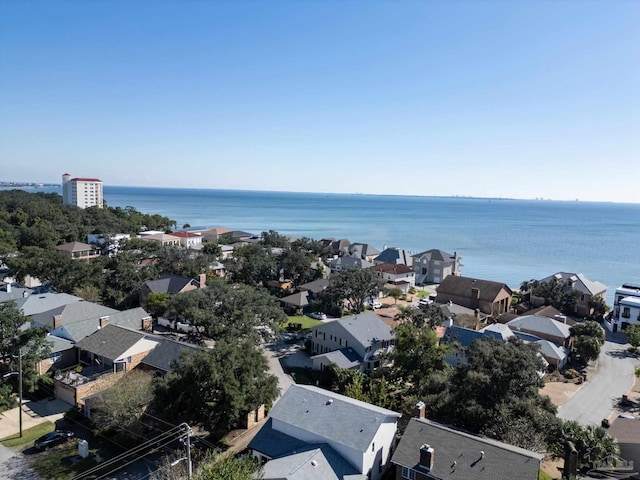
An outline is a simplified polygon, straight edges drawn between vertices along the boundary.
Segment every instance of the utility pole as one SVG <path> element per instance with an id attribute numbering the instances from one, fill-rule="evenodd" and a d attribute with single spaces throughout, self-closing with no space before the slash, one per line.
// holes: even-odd
<path id="1" fill-rule="evenodd" d="M 21 439 L 23 435 L 22 406 L 23 396 L 22 391 L 23 387 L 22 374 L 22 351 L 20 346 L 19 351 L 19 382 L 18 388 L 19 392 L 19 435 Z"/>
<path id="2" fill-rule="evenodd" d="M 191 456 L 191 452 L 190 437 L 192 433 L 192 432 L 191 428 L 187 425 L 186 436 L 186 448 L 188 468 L 188 479 L 191 480 L 193 475 L 193 470 Z"/>

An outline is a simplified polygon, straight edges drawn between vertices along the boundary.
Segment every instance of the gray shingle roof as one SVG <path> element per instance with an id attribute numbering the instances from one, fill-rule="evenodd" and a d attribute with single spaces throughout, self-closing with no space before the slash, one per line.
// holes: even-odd
<path id="1" fill-rule="evenodd" d="M 350 347 L 313 356 L 312 359 L 320 358 L 324 359 L 326 364 L 335 364 L 338 368 L 348 369 L 356 367 L 362 363 L 363 358 L 359 355 Z"/>
<path id="2" fill-rule="evenodd" d="M 360 479 L 365 480 L 366 476 L 361 474 L 333 449 L 328 444 L 311 444 L 280 458 L 274 459 L 264 465 L 261 478 L 265 480 L 343 480 L 347 479 L 352 480 Z"/>
<path id="3" fill-rule="evenodd" d="M 200 350 L 199 347 L 181 342 L 165 338 L 160 338 L 154 337 L 154 340 L 160 341 L 158 345 L 140 362 L 153 368 L 167 372 L 171 371 L 172 364 L 180 359 L 183 354 L 189 354 Z"/>
<path id="4" fill-rule="evenodd" d="M 309 305 L 308 296 L 308 291 L 300 291 L 285 297 L 280 298 L 280 302 L 298 307 L 305 307 Z"/>
<path id="5" fill-rule="evenodd" d="M 73 342 L 66 339 L 50 335 L 47 335 L 46 340 L 51 346 L 51 353 L 56 353 L 71 349 L 75 346 Z"/>
<path id="6" fill-rule="evenodd" d="M 325 290 L 329 285 L 329 279 L 320 279 L 300 285 L 298 290 L 306 290 L 312 293 L 316 294 L 321 292 Z"/>
<path id="7" fill-rule="evenodd" d="M 592 281 L 582 274 L 571 273 L 567 272 L 558 272 L 539 281 L 542 282 L 548 282 L 555 279 L 564 282 L 569 282 L 573 283 L 572 289 L 592 295 L 596 295 L 601 294 L 607 290 L 607 286 L 598 281 Z"/>
<path id="8" fill-rule="evenodd" d="M 570 336 L 570 326 L 553 319 L 547 317 L 535 315 L 526 315 L 510 321 L 506 324 L 513 330 L 524 329 L 536 333 L 550 335 L 558 337 L 567 338 Z"/>
<path id="9" fill-rule="evenodd" d="M 410 252 L 405 250 L 394 247 L 390 247 L 382 251 L 374 260 L 377 263 L 396 263 L 408 265 L 412 265 L 412 256 Z"/>
<path id="10" fill-rule="evenodd" d="M 287 424 L 295 426 L 329 442 L 335 442 L 363 452 L 367 449 L 382 424 L 392 421 L 396 422 L 401 415 L 395 412 L 312 386 L 297 385 L 293 384 L 274 406 L 269 415 L 272 418 Z"/>
<path id="11" fill-rule="evenodd" d="M 353 268 L 363 269 L 368 268 L 372 266 L 372 264 L 363 259 L 347 256 L 343 256 L 336 259 L 331 260 L 327 263 L 332 267 Z"/>
<path id="12" fill-rule="evenodd" d="M 449 253 L 442 250 L 436 249 L 432 249 L 425 251 L 413 255 L 414 259 L 415 258 L 426 256 L 431 260 L 441 261 L 446 262 L 453 262 L 453 255 Z"/>
<path id="13" fill-rule="evenodd" d="M 381 341 L 389 341 L 395 338 L 394 334 L 390 326 L 383 322 L 376 314 L 370 312 L 367 312 L 356 315 L 342 318 L 325 322 L 313 328 L 319 332 L 332 333 L 337 333 L 339 337 L 344 338 L 344 335 L 340 335 L 340 332 L 345 331 L 355 338 L 360 344 L 366 347 Z"/>
<path id="14" fill-rule="evenodd" d="M 101 316 L 109 316 L 109 324 L 124 327 L 133 330 L 141 330 L 142 326 L 142 320 L 151 317 L 141 306 L 135 308 L 122 311 L 117 311 L 104 315 L 89 317 L 79 321 L 64 323 L 63 328 L 74 341 L 78 341 L 92 334 L 99 328 Z"/>
<path id="15" fill-rule="evenodd" d="M 113 325 L 108 325 L 76 343 L 77 348 L 91 352 L 95 354 L 111 360 L 115 360 L 138 342 L 145 338 L 145 334 Z"/>
<path id="16" fill-rule="evenodd" d="M 271 458 L 276 458 L 300 448 L 309 445 L 303 441 L 272 428 L 273 420 L 269 417 L 263 426 L 249 443 L 248 448 L 255 450 Z"/>
<path id="17" fill-rule="evenodd" d="M 423 419 L 412 418 L 409 423 L 392 458 L 392 462 L 398 465 L 419 470 L 420 447 L 426 443 L 434 449 L 432 475 L 443 480 L 463 479 L 484 480 L 537 480 L 541 461 L 543 455 L 491 439 L 481 437 Z"/>
<path id="18" fill-rule="evenodd" d="M 21 310 L 25 316 L 31 316 L 57 308 L 61 306 L 76 302 L 82 302 L 82 298 L 64 293 L 45 293 L 41 294 L 33 294 L 23 298 L 15 300 L 16 304 Z"/>
<path id="19" fill-rule="evenodd" d="M 119 312 L 117 310 L 90 302 L 84 301 L 80 301 L 71 303 L 46 311 L 31 316 L 31 322 L 52 329 L 53 327 L 53 317 L 60 315 L 63 326 L 69 324 L 92 318 L 98 318 L 104 316 L 110 316 Z"/>
<path id="20" fill-rule="evenodd" d="M 188 285 L 193 280 L 188 278 L 174 275 L 168 275 L 155 280 L 145 282 L 150 291 L 156 293 L 168 293 L 173 294 L 178 293 Z"/>

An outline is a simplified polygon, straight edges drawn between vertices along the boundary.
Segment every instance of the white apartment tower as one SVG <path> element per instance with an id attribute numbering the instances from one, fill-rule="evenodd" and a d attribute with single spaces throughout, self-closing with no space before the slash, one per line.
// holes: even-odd
<path id="1" fill-rule="evenodd" d="M 84 208 L 95 206 L 103 209 L 103 182 L 95 178 L 73 178 L 66 172 L 62 177 L 63 204 L 73 205 Z"/>

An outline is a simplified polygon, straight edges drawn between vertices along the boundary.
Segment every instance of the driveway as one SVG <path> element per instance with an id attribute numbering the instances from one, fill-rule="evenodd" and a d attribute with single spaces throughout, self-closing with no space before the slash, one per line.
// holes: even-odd
<path id="1" fill-rule="evenodd" d="M 629 354 L 626 350 L 629 346 L 624 335 L 619 333 L 615 334 L 607 332 L 607 338 L 602 348 L 595 373 L 589 372 L 588 381 L 563 405 L 558 410 L 558 416 L 563 419 L 576 421 L 583 425 L 600 425 L 602 420 L 609 417 L 623 394 L 626 394 L 633 385 L 635 379 L 634 370 L 640 363 L 637 357 Z"/>

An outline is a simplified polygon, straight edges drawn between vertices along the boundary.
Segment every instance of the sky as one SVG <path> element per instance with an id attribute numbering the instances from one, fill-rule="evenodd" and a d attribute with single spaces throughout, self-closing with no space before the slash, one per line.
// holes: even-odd
<path id="1" fill-rule="evenodd" d="M 5 0 L 0 3 L 0 181 L 61 182 L 61 174 L 101 178 L 106 185 L 158 186 L 320 192 L 495 197 L 640 202 L 640 2 L 636 0 L 477 0 L 369 1 L 271 0 L 93 0 L 61 1 Z"/>

